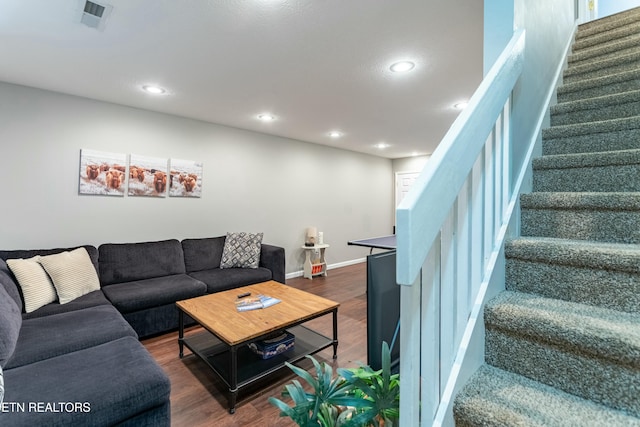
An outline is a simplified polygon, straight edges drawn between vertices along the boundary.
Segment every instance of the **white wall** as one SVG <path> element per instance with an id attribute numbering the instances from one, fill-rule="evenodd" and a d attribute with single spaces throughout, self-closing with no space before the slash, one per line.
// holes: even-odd
<path id="1" fill-rule="evenodd" d="M 514 0 L 492 0 L 484 2 L 484 13 L 483 68 L 483 75 L 486 75 L 509 42 L 513 34 L 514 18 Z"/>
<path id="2" fill-rule="evenodd" d="M 428 160 L 432 156 L 428 155 L 421 156 L 417 156 L 405 158 L 393 159 L 393 171 L 394 177 L 396 172 L 415 172 L 422 171 Z"/>
<path id="3" fill-rule="evenodd" d="M 526 28 L 525 55 L 524 70 L 514 90 L 512 109 L 513 113 L 511 126 L 513 143 L 512 156 L 514 168 L 512 174 L 518 174 L 520 165 L 525 157 L 530 136 L 535 128 L 541 110 L 547 108 L 544 104 L 549 86 L 553 81 L 558 64 L 562 61 L 565 46 L 570 37 L 575 26 L 575 0 L 540 0 L 534 1 L 514 0 L 514 24 L 516 28 Z M 512 183 L 516 177 L 512 175 Z"/>
<path id="4" fill-rule="evenodd" d="M 598 5 L 597 14 L 598 18 L 621 12 L 631 8 L 640 7 L 640 0 L 598 0 L 597 5 Z"/>
<path id="5" fill-rule="evenodd" d="M 176 238 L 219 236 L 229 231 L 264 232 L 264 242 L 285 247 L 288 273 L 301 271 L 303 256 L 301 248 L 306 226 L 316 225 L 331 246 L 326 252 L 328 264 L 346 263 L 366 256 L 366 249 L 346 245 L 348 240 L 386 234 L 393 224 L 393 215 L 389 208 L 393 203 L 392 160 L 233 128 L 0 82 L 0 182 L 3 188 L 0 215 L 0 249 L 41 248 L 112 242 L 130 242 Z M 203 196 L 198 199 L 175 198 L 115 197 L 78 195 L 79 152 L 84 149 L 203 161 Z"/>

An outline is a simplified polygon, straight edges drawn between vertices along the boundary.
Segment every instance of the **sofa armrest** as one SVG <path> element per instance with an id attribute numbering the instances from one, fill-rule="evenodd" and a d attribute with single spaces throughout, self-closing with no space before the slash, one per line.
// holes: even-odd
<path id="1" fill-rule="evenodd" d="M 272 274 L 272 279 L 281 283 L 285 284 L 285 252 L 284 248 L 272 245 L 264 244 L 261 245 L 261 253 L 259 266 L 271 270 Z"/>

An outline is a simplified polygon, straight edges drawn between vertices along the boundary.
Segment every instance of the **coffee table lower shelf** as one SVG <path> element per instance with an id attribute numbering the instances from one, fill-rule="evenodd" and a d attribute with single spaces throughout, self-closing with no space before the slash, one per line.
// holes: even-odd
<path id="1" fill-rule="evenodd" d="M 286 362 L 293 363 L 333 345 L 334 340 L 299 324 L 286 329 L 295 336 L 295 343 L 293 348 L 268 359 L 262 359 L 256 354 L 251 351 L 246 343 L 234 347 L 230 347 L 207 331 L 202 332 L 182 339 L 183 344 L 204 361 L 221 379 L 228 387 L 231 395 L 229 412 L 234 413 L 236 396 L 238 390 L 284 367 Z M 236 382 L 233 386 L 232 350 L 236 351 Z"/>

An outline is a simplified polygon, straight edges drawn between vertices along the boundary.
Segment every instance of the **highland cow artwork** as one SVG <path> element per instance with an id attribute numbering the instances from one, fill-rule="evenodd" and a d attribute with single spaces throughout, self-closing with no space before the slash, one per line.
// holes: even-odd
<path id="1" fill-rule="evenodd" d="M 170 159 L 169 191 L 169 197 L 201 197 L 202 183 L 202 163 L 193 161 L 176 159 Z"/>
<path id="2" fill-rule="evenodd" d="M 81 149 L 80 154 L 79 187 L 79 194 L 91 195 L 124 196 L 126 181 L 126 154 L 118 153 L 105 152 L 93 150 Z"/>
<path id="3" fill-rule="evenodd" d="M 164 158 L 157 158 L 131 154 L 129 164 L 128 196 L 166 197 L 169 180 L 167 171 L 168 159 Z"/>

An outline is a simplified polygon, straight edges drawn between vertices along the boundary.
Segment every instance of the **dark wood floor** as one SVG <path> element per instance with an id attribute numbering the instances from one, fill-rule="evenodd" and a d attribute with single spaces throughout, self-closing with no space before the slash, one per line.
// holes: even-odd
<path id="1" fill-rule="evenodd" d="M 177 332 L 141 341 L 168 375 L 172 383 L 171 402 L 172 426 L 214 426 L 219 427 L 244 426 L 296 426 L 290 419 L 279 417 L 279 411 L 268 402 L 268 397 L 273 396 L 279 397 L 283 386 L 291 381 L 295 376 L 285 368 L 252 390 L 241 391 L 235 415 L 228 414 L 226 391 L 223 385 L 202 361 L 186 349 L 184 358 L 180 359 L 178 355 Z M 334 369 L 341 367 L 355 367 L 366 362 L 366 264 L 356 265 L 330 270 L 327 277 L 316 277 L 312 280 L 298 278 L 287 280 L 288 285 L 337 301 L 341 304 L 338 313 L 338 358 L 333 361 L 331 348 L 315 354 L 316 359 L 330 363 Z M 332 334 L 331 316 L 325 316 L 305 324 L 328 336 Z M 299 364 L 307 369 L 312 367 L 311 361 L 306 360 Z M 187 334 L 201 331 L 200 327 L 191 327 Z"/>

